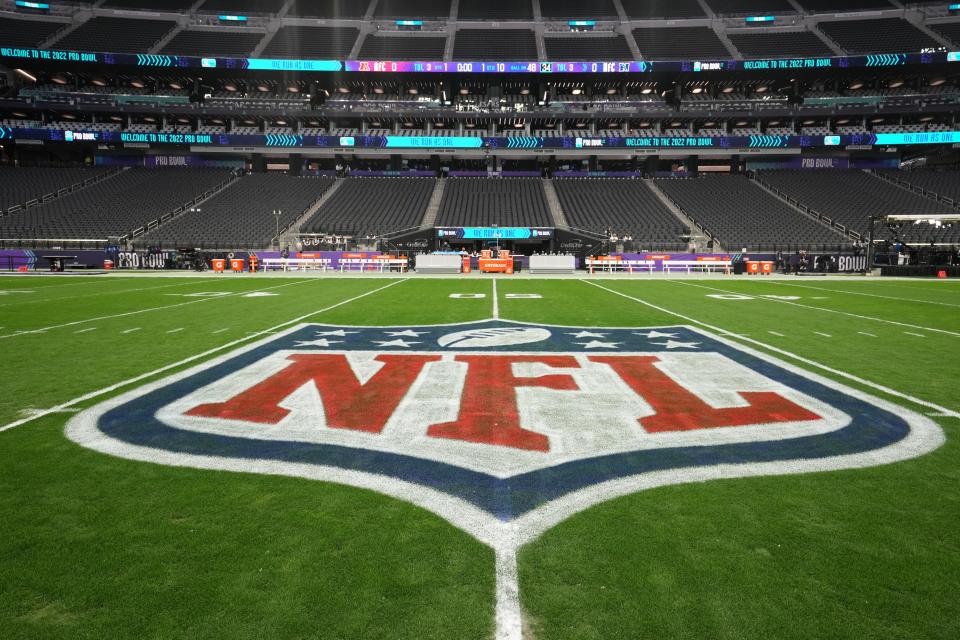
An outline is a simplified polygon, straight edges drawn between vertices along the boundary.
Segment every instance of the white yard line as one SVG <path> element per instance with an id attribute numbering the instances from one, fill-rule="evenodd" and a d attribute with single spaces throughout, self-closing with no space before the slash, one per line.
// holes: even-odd
<path id="1" fill-rule="evenodd" d="M 200 298 L 186 302 L 172 304 L 158 307 L 154 307 L 127 312 L 75 321 L 41 328 L 32 330 L 26 330 L 12 334 L 0 335 L 0 339 L 4 339 L 32 333 L 38 333 L 53 329 L 62 328 L 97 321 L 131 316 L 154 311 L 169 309 L 216 300 L 221 300 L 258 291 L 264 291 L 311 282 L 313 280 L 300 280 L 298 281 L 251 291 L 244 291 L 222 296 L 210 298 Z"/>
<path id="2" fill-rule="evenodd" d="M 940 416 L 960 418 L 960 413 L 937 404 L 916 397 L 859 377 L 841 370 L 836 369 L 799 355 L 762 342 L 701 321 L 643 300 L 587 280 L 580 280 L 586 284 L 597 287 L 615 295 L 628 299 L 664 313 L 704 327 L 712 331 L 758 345 L 768 350 L 788 357 L 801 362 L 882 392 L 889 395 L 903 399 L 920 406 L 935 410 Z"/>
<path id="3" fill-rule="evenodd" d="M 517 557 L 517 548 L 498 549 L 495 552 L 496 600 L 495 610 L 496 624 L 496 640 L 522 640 L 522 613 L 519 589 Z"/>
<path id="4" fill-rule="evenodd" d="M 85 294 L 60 297 L 34 297 L 27 299 L 0 305 L 0 308 L 32 303 L 55 302 L 97 296 L 138 292 L 181 286 L 207 284 L 201 281 L 192 281 L 173 284 L 167 284 L 149 287 L 144 287 L 129 289 L 101 291 Z M 44 288 L 38 288 L 36 292 L 41 293 Z"/>
<path id="5" fill-rule="evenodd" d="M 492 316 L 494 320 L 499 319 L 499 308 L 498 304 L 497 283 L 496 276 L 492 280 L 493 293 L 492 294 L 493 301 L 492 304 Z"/>
<path id="6" fill-rule="evenodd" d="M 379 292 L 406 281 L 398 279 L 378 288 L 340 302 L 271 327 L 255 334 L 238 339 L 140 375 L 82 395 L 48 409 L 42 410 L 27 418 L 20 419 L 0 427 L 0 433 L 9 430 L 43 416 L 63 411 L 77 404 L 124 387 L 213 354 L 223 350 L 249 341 L 254 337 L 268 334 L 288 326 L 302 322 L 311 317 L 334 309 Z"/>
<path id="7" fill-rule="evenodd" d="M 798 307 L 813 310 L 842 315 L 850 317 L 895 325 L 908 328 L 917 329 L 940 333 L 957 337 L 960 337 L 960 332 L 956 332 L 947 330 L 917 325 L 879 318 L 832 309 L 807 305 L 791 301 L 765 297 L 758 297 L 757 299 L 771 302 L 784 304 Z M 728 294 L 735 293 L 728 290 L 682 281 L 674 280 L 673 282 L 686 286 L 696 287 Z"/>
<path id="8" fill-rule="evenodd" d="M 958 308 L 960 308 L 960 304 L 949 303 L 926 300 L 922 300 L 877 294 L 819 287 L 786 282 L 779 280 L 763 281 L 781 285 L 828 292 L 871 297 L 898 301 L 903 302 L 930 304 Z"/>

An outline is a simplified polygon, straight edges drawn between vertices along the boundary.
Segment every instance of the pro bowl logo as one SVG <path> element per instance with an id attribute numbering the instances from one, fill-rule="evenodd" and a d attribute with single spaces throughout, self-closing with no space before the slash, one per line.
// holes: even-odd
<path id="1" fill-rule="evenodd" d="M 667 484 L 747 476 L 795 473 L 877 465 L 918 456 L 942 444 L 942 430 L 929 419 L 709 333 L 685 326 L 604 329 L 546 326 L 494 320 L 455 326 L 387 327 L 299 326 L 78 413 L 67 427 L 67 435 L 80 444 L 113 455 L 166 464 L 307 477 L 373 489 L 429 509 L 497 549 L 499 581 L 508 580 L 516 549 L 569 515 L 616 496 Z M 505 595 L 498 591 L 498 625 L 520 627 L 502 612 Z"/>

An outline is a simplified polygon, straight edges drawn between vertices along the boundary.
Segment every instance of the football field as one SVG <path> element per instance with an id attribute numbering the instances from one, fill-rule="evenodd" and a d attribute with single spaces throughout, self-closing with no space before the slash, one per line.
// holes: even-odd
<path id="1" fill-rule="evenodd" d="M 814 278 L 433 278 L 223 277 L 0 276 L 0 639 L 68 639 L 540 639 L 943 638 L 960 637 L 960 285 L 957 281 Z M 346 425 L 378 415 L 383 435 L 410 425 L 422 396 L 453 425 L 476 395 L 474 413 L 521 421 L 510 434 L 440 430 L 387 447 L 368 423 L 340 428 L 328 440 L 295 429 L 332 419 L 330 397 L 312 414 L 325 389 L 347 389 L 363 401 L 340 409 Z M 623 417 L 617 400 L 635 392 L 660 412 L 694 401 L 699 422 L 627 451 L 599 428 Z M 445 395 L 440 364 L 484 368 L 483 341 L 521 353 L 491 382 L 479 374 L 471 397 L 471 371 L 451 375 L 463 397 Z M 709 419 L 779 391 L 795 402 L 740 428 Z M 276 390 L 270 362 L 282 356 L 311 367 L 318 391 Z M 615 356 L 647 351 L 631 367 L 657 359 L 683 370 L 645 370 L 660 394 L 652 401 Z M 560 402 L 620 365 L 616 396 L 598 387 L 593 405 Z M 350 349 L 382 363 L 364 373 Z M 495 543 L 505 531 L 516 537 L 508 555 Z M 531 425 L 561 420 L 548 438 Z M 558 448 L 563 429 L 587 432 Z M 802 431 L 812 406 L 823 425 Z M 910 434 L 891 436 L 898 415 Z M 335 374 L 335 352 L 351 364 Z M 245 406 L 236 397 L 257 390 Z"/>

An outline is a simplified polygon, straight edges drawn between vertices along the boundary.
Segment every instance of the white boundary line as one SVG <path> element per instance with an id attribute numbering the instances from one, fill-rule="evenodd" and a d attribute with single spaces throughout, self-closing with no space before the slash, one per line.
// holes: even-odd
<path id="1" fill-rule="evenodd" d="M 855 295 L 886 299 L 894 300 L 904 302 L 927 304 L 937 305 L 958 308 L 960 308 L 960 304 L 906 298 L 845 290 L 817 287 L 789 282 L 784 282 L 780 280 L 761 281 L 764 282 L 769 282 L 782 285 L 801 288 L 835 293 Z"/>
<path id="2" fill-rule="evenodd" d="M 726 464 L 643 473 L 593 485 L 551 501 L 509 522 L 504 522 L 464 500 L 426 486 L 367 472 L 352 471 L 334 467 L 270 460 L 257 461 L 182 453 L 131 444 L 113 438 L 100 431 L 97 421 L 107 412 L 173 382 L 213 367 L 268 343 L 276 338 L 267 337 L 174 374 L 113 397 L 85 410 L 69 421 L 66 428 L 67 437 L 80 445 L 109 455 L 158 464 L 186 467 L 309 478 L 369 489 L 416 505 L 438 515 L 492 548 L 496 555 L 496 640 L 522 640 L 522 617 L 516 559 L 520 548 L 560 522 L 590 507 L 617 497 L 660 486 L 723 479 L 805 473 L 874 466 L 915 458 L 938 448 L 945 440 L 942 428 L 926 417 L 776 358 L 770 355 L 695 327 L 687 326 L 691 330 L 712 338 L 739 350 L 902 417 L 910 427 L 910 433 L 900 441 L 877 450 L 811 460 L 801 459 L 762 463 Z M 301 328 L 295 325 L 280 333 L 287 334 Z M 598 285 L 593 285 L 619 295 L 631 297 Z M 535 324 L 513 321 L 503 321 L 518 324 Z"/>
<path id="3" fill-rule="evenodd" d="M 947 330 L 928 327 L 879 318 L 852 313 L 838 310 L 812 306 L 790 301 L 760 296 L 755 297 L 760 300 L 785 304 L 813 310 L 837 314 L 856 318 L 884 323 L 916 329 L 946 334 L 951 336 L 960 337 L 960 332 L 956 332 Z M 694 283 L 675 280 L 674 282 L 678 284 L 711 290 L 729 294 L 736 294 L 739 292 L 734 292 L 727 290 Z"/>
<path id="4" fill-rule="evenodd" d="M 712 331 L 758 345 L 773 352 L 789 357 L 803 363 L 823 370 L 890 395 L 936 411 L 946 417 L 960 418 L 960 413 L 937 404 L 916 397 L 842 371 L 768 344 L 724 329 L 667 309 L 627 294 L 603 286 L 591 281 L 580 280 L 585 283 L 639 303 L 666 314 L 671 315 L 704 327 Z"/>
<path id="5" fill-rule="evenodd" d="M 495 277 L 492 280 L 492 319 L 496 320 L 500 319 L 499 312 L 498 298 L 497 287 L 497 281 Z"/>
<path id="6" fill-rule="evenodd" d="M 175 304 L 136 310 L 129 312 L 74 321 L 66 323 L 35 329 L 19 331 L 11 334 L 0 335 L 0 339 L 4 339 L 14 337 L 36 333 L 41 333 L 49 330 L 73 326 L 101 320 L 106 320 L 135 315 L 148 312 L 169 309 L 214 300 L 222 300 L 230 297 L 241 296 L 245 294 L 260 291 L 264 291 L 311 282 L 313 280 L 299 280 L 297 281 L 262 289 L 232 293 L 222 296 L 203 298 Z"/>
<path id="7" fill-rule="evenodd" d="M 87 393 L 26 418 L 15 421 L 0 427 L 0 433 L 14 428 L 43 416 L 61 411 L 81 402 L 88 400 L 181 366 L 239 344 L 247 342 L 253 338 L 274 333 L 278 329 L 299 323 L 312 316 L 323 313 L 373 294 L 406 281 L 396 280 L 388 284 L 354 297 L 299 317 L 245 337 L 224 344 L 195 355 L 101 389 Z"/>

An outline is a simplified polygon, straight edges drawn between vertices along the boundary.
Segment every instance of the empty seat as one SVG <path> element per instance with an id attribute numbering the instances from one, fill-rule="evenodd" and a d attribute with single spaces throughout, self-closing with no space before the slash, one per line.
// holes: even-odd
<path id="1" fill-rule="evenodd" d="M 833 56 L 832 50 L 813 33 L 806 31 L 796 32 L 728 32 L 728 36 L 735 46 L 745 58 L 778 58 L 796 56 Z"/>
<path id="2" fill-rule="evenodd" d="M 359 28 L 349 27 L 283 26 L 274 36 L 262 52 L 261 57 L 336 59 L 346 59 L 359 35 Z"/>
<path id="3" fill-rule="evenodd" d="M 176 26 L 176 22 L 164 20 L 145 20 L 98 16 L 89 20 L 56 42 L 56 48 L 85 51 L 101 51 L 138 53 L 148 51 L 171 30 Z"/>
<path id="4" fill-rule="evenodd" d="M 636 20 L 658 18 L 704 18 L 706 14 L 698 0 L 621 0 L 622 5 L 628 17 Z"/>
<path id="5" fill-rule="evenodd" d="M 449 178 L 446 184 L 436 223 L 441 226 L 533 226 L 554 227 L 541 180 L 536 178 Z"/>
<path id="6" fill-rule="evenodd" d="M 266 34 L 262 32 L 209 31 L 197 31 L 185 30 L 180 32 L 163 47 L 162 52 L 173 54 L 199 56 L 247 57 L 253 51 Z"/>
<path id="7" fill-rule="evenodd" d="M 338 188 L 301 228 L 304 233 L 327 233 L 357 236 L 377 236 L 390 232 L 417 226 L 421 223 L 437 181 L 431 178 L 356 178 L 346 178 Z"/>
<path id="8" fill-rule="evenodd" d="M 2 39 L 5 46 L 20 47 L 33 47 L 48 39 L 61 29 L 66 27 L 69 23 L 34 20 L 25 20 L 6 18 L 0 18 L 0 31 L 3 35 Z"/>
<path id="9" fill-rule="evenodd" d="M 364 59 L 411 60 L 442 60 L 446 44 L 446 37 L 398 37 L 376 36 L 370 34 L 364 40 L 358 57 Z"/>
<path id="10" fill-rule="evenodd" d="M 732 56 L 714 31 L 708 27 L 675 27 L 673 28 L 638 28 L 633 30 L 633 35 L 640 51 L 645 59 L 677 59 L 686 60 L 702 58 L 727 59 Z"/>
<path id="11" fill-rule="evenodd" d="M 529 61 L 537 60 L 537 49 L 534 31 L 526 29 L 461 29 L 456 32 L 455 37 L 453 57 L 456 60 L 504 60 Z"/>
<path id="12" fill-rule="evenodd" d="M 532 3 L 528 0 L 459 0 L 458 20 L 533 20 Z"/>
<path id="13" fill-rule="evenodd" d="M 632 60 L 633 56 L 624 36 L 620 35 L 613 37 L 582 36 L 545 37 L 544 41 L 547 58 L 551 60 L 586 61 L 599 59 L 614 60 Z"/>
<path id="14" fill-rule="evenodd" d="M 644 181 L 637 179 L 609 178 L 556 178 L 553 182 L 559 200 L 567 220 L 571 227 L 599 233 L 613 232 L 620 236 L 629 234 L 639 243 L 679 243 L 681 234 L 689 233 L 689 227 L 680 222 L 660 199 L 652 192 Z"/>
<path id="15" fill-rule="evenodd" d="M 821 22 L 817 25 L 820 30 L 838 45 L 851 54 L 858 54 L 892 52 L 916 52 L 926 48 L 938 48 L 940 44 L 902 18 L 884 18 L 872 20 L 857 20 L 833 22 L 829 21 Z"/>
<path id="16" fill-rule="evenodd" d="M 794 209 L 744 176 L 729 175 L 692 178 L 657 179 L 656 184 L 682 211 L 696 222 L 708 233 L 719 240 L 726 250 L 787 248 L 797 246 L 811 248 L 818 246 L 843 244 L 847 241 L 840 233 Z"/>

